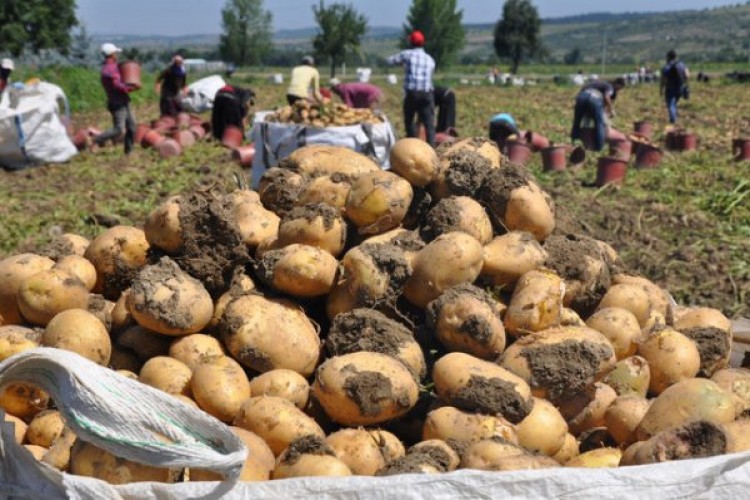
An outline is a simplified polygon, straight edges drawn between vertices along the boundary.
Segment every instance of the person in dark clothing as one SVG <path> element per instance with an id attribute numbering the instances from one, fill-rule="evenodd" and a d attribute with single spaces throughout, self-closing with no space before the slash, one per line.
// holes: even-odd
<path id="1" fill-rule="evenodd" d="M 506 139 L 512 135 L 520 136 L 520 131 L 514 118 L 508 113 L 499 113 L 490 118 L 489 125 L 489 138 L 497 144 L 502 149 L 505 143 Z"/>
<path id="2" fill-rule="evenodd" d="M 117 63 L 118 55 L 122 50 L 110 43 L 106 43 L 101 46 L 101 51 L 105 58 L 101 71 L 101 82 L 107 96 L 107 106 L 113 120 L 113 127 L 94 138 L 94 145 L 101 146 L 108 140 L 116 140 L 124 137 L 124 151 L 126 155 L 132 151 L 136 126 L 136 122 L 129 105 L 130 101 L 129 93 L 137 88 L 124 83 Z"/>
<path id="3" fill-rule="evenodd" d="M 212 110 L 211 123 L 213 136 L 220 141 L 223 137 L 225 128 L 230 124 L 239 128 L 244 132 L 245 119 L 248 113 L 250 108 L 254 103 L 255 93 L 250 89 L 245 89 L 226 85 L 219 90 L 215 97 Z"/>
<path id="4" fill-rule="evenodd" d="M 604 146 L 608 126 L 606 116 L 615 117 L 614 104 L 618 91 L 624 87 L 625 83 L 623 78 L 618 78 L 612 81 L 597 80 L 583 86 L 576 98 L 571 138 L 574 142 L 581 139 L 581 125 L 584 119 L 593 121 L 595 130 L 594 147 L 595 151 L 601 151 Z"/>
<path id="5" fill-rule="evenodd" d="M 181 102 L 181 95 L 186 91 L 187 81 L 186 69 L 184 65 L 183 59 L 179 54 L 174 56 L 170 65 L 158 75 L 155 85 L 155 91 L 160 94 L 160 112 L 162 116 L 175 116 L 183 110 Z"/>
<path id="6" fill-rule="evenodd" d="M 456 120 L 456 99 L 453 90 L 449 88 L 436 86 L 433 91 L 433 95 L 435 106 L 438 110 L 436 132 L 446 132 L 450 130 L 455 130 Z"/>
<path id="7" fill-rule="evenodd" d="M 3 59 L 0 63 L 0 94 L 4 91 L 8 85 L 10 78 L 11 73 L 14 71 L 14 62 L 10 59 Z"/>
<path id="8" fill-rule="evenodd" d="M 660 87 L 660 93 L 664 95 L 667 110 L 670 123 L 676 123 L 678 114 L 677 109 L 678 101 L 682 98 L 688 99 L 688 86 L 689 72 L 683 62 L 677 59 L 677 55 L 674 50 L 670 50 L 666 55 L 666 63 L 661 72 Z"/>

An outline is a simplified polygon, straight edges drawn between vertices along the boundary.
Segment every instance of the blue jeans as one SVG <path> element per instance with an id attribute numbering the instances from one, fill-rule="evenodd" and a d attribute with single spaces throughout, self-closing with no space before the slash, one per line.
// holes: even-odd
<path id="1" fill-rule="evenodd" d="M 603 96 L 597 91 L 591 90 L 587 90 L 582 92 L 577 96 L 574 111 L 574 120 L 570 138 L 574 141 L 580 139 L 581 123 L 583 119 L 588 118 L 594 121 L 596 131 L 595 135 L 594 148 L 597 151 L 601 151 L 604 146 L 607 127 L 604 112 L 604 103 Z"/>
<path id="2" fill-rule="evenodd" d="M 680 93 L 679 89 L 669 89 L 668 87 L 665 91 L 665 100 L 668 112 L 669 120 L 670 123 L 675 123 L 678 115 L 677 110 L 677 104 L 680 97 Z"/>

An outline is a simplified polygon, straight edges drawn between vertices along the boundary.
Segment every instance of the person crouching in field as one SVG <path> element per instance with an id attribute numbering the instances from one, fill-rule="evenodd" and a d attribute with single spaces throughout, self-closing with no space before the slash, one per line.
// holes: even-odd
<path id="1" fill-rule="evenodd" d="M 187 85 L 187 79 L 186 70 L 182 56 L 178 54 L 173 57 L 171 64 L 158 75 L 155 85 L 155 89 L 156 93 L 160 94 L 160 112 L 162 116 L 175 116 L 184 110 L 181 103 L 181 96 L 185 93 Z"/>
<path id="2" fill-rule="evenodd" d="M 340 97 L 345 104 L 350 108 L 371 109 L 377 109 L 381 107 L 384 101 L 384 95 L 381 89 L 375 85 L 368 83 L 360 82 L 342 83 L 337 79 L 333 78 L 330 82 L 332 93 Z"/>
<path id="3" fill-rule="evenodd" d="M 513 135 L 518 136 L 521 134 L 514 117 L 508 113 L 498 113 L 490 118 L 489 123 L 489 129 L 488 133 L 490 140 L 494 141 L 498 146 L 502 150 L 508 137 Z"/>
<path id="4" fill-rule="evenodd" d="M 583 86 L 576 98 L 571 138 L 574 142 L 581 139 L 581 124 L 585 120 L 594 122 L 595 133 L 593 142 L 594 150 L 599 151 L 603 149 L 607 133 L 608 124 L 605 114 L 611 117 L 615 117 L 614 104 L 618 92 L 625 86 L 624 78 L 618 78 L 612 81 L 597 80 Z"/>
<path id="5" fill-rule="evenodd" d="M 126 155 L 132 151 L 136 126 L 135 119 L 130 108 L 130 100 L 129 93 L 137 88 L 124 83 L 117 63 L 118 55 L 122 50 L 110 43 L 106 43 L 101 46 L 101 51 L 105 58 L 101 71 L 101 82 L 107 97 L 107 107 L 112 117 L 113 127 L 94 138 L 94 144 L 101 146 L 109 139 L 115 140 L 124 138 L 124 151 Z"/>
<path id="6" fill-rule="evenodd" d="M 211 123 L 213 136 L 220 141 L 222 140 L 226 127 L 230 125 L 234 126 L 242 130 L 244 137 L 245 121 L 250 108 L 254 102 L 255 93 L 252 90 L 226 85 L 219 90 L 215 97 L 212 110 Z"/>
<path id="7" fill-rule="evenodd" d="M 300 65 L 293 68 L 287 93 L 287 101 L 289 105 L 293 105 L 296 101 L 307 99 L 310 95 L 317 102 L 322 102 L 323 98 L 320 92 L 320 78 L 318 70 L 315 67 L 315 60 L 311 55 L 303 57 Z"/>

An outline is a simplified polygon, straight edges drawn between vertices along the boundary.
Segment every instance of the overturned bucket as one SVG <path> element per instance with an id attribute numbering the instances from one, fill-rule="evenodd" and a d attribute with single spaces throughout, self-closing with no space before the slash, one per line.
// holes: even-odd
<path id="1" fill-rule="evenodd" d="M 172 133 L 172 138 L 178 142 L 183 149 L 194 145 L 196 141 L 195 135 L 191 131 L 187 130 L 178 130 Z"/>
<path id="2" fill-rule="evenodd" d="M 630 159 L 632 152 L 632 141 L 625 139 L 616 139 L 608 141 L 609 147 L 609 153 L 611 157 L 620 158 L 626 160 Z"/>
<path id="3" fill-rule="evenodd" d="M 166 139 L 161 133 L 156 130 L 152 129 L 146 132 L 140 142 L 141 146 L 145 148 L 158 146 L 157 145 Z"/>
<path id="4" fill-rule="evenodd" d="M 250 145 L 246 146 L 243 146 L 236 148 L 232 151 L 232 156 L 233 160 L 237 161 L 242 167 L 247 168 L 251 167 L 256 151 L 254 145 Z"/>
<path id="5" fill-rule="evenodd" d="M 661 164 L 663 157 L 663 152 L 661 148 L 650 144 L 641 143 L 636 154 L 635 167 L 641 169 L 651 169 L 656 168 Z"/>
<path id="6" fill-rule="evenodd" d="M 181 155 L 182 150 L 181 146 L 176 140 L 167 138 L 161 141 L 155 148 L 159 154 L 163 158 L 169 158 Z"/>
<path id="7" fill-rule="evenodd" d="M 505 145 L 506 147 L 506 153 L 510 162 L 517 165 L 524 165 L 530 160 L 532 153 L 529 145 L 523 142 L 515 140 L 508 140 Z"/>
<path id="8" fill-rule="evenodd" d="M 627 173 L 627 162 L 623 159 L 605 156 L 598 159 L 596 183 L 596 186 L 601 187 L 607 184 L 614 184 L 619 185 L 623 183 Z"/>
<path id="9" fill-rule="evenodd" d="M 635 133 L 647 139 L 650 139 L 653 133 L 653 124 L 648 121 L 643 120 L 634 122 L 633 127 Z"/>
<path id="10" fill-rule="evenodd" d="M 231 125 L 227 125 L 224 130 L 222 137 L 222 145 L 229 148 L 235 148 L 239 147 L 242 143 L 243 139 L 243 134 L 242 130 L 238 127 Z"/>
<path id="11" fill-rule="evenodd" d="M 736 161 L 750 161 L 750 138 L 737 138 L 732 140 L 732 155 Z"/>
<path id="12" fill-rule="evenodd" d="M 550 140 L 538 133 L 531 131 L 527 131 L 524 136 L 526 142 L 529 146 L 533 152 L 538 152 L 550 146 Z"/>
<path id="13" fill-rule="evenodd" d="M 566 169 L 566 159 L 567 147 L 560 145 L 555 146 L 551 146 L 541 149 L 541 153 L 543 168 L 546 171 L 562 171 Z"/>

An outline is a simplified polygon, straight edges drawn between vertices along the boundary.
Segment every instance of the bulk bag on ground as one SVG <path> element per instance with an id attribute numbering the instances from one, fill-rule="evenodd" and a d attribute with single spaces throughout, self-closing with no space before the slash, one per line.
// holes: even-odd
<path id="1" fill-rule="evenodd" d="M 182 99 L 182 104 L 186 111 L 196 113 L 201 113 L 212 109 L 215 96 L 219 89 L 225 86 L 226 84 L 223 78 L 217 75 L 213 75 L 201 79 L 194 82 L 188 86 L 187 94 Z"/>

